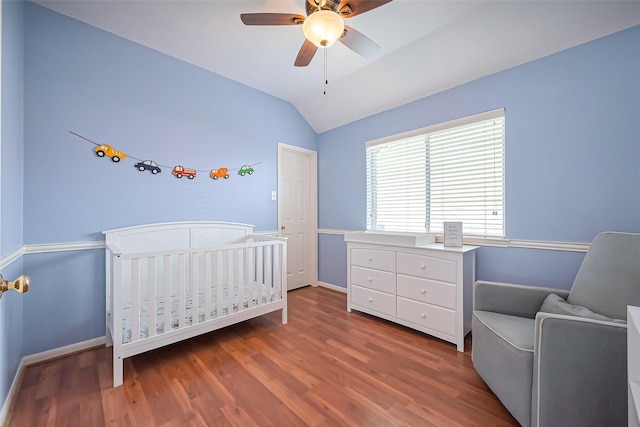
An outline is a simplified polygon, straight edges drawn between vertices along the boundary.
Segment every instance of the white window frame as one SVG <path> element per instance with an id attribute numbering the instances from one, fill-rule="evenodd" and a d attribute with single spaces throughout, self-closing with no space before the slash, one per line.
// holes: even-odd
<path id="1" fill-rule="evenodd" d="M 366 169 L 367 231 L 432 232 L 440 235 L 445 221 L 462 221 L 464 235 L 502 240 L 505 234 L 504 196 L 505 168 L 505 109 L 502 108 L 366 142 Z M 474 174 L 475 183 L 484 185 L 481 190 L 467 193 L 469 203 L 464 203 L 460 209 L 451 207 L 453 203 L 460 203 L 461 198 L 452 197 L 455 191 L 468 191 L 462 187 L 470 180 L 461 181 L 454 177 L 453 171 L 463 170 Z M 467 140 L 455 132 L 475 127 L 473 146 Z M 451 162 L 456 156 L 464 155 L 465 151 L 472 156 Z M 480 130 L 480 126 L 490 128 L 491 132 Z M 478 153 L 470 151 L 477 146 Z M 440 190 L 435 195 L 440 182 Z"/>

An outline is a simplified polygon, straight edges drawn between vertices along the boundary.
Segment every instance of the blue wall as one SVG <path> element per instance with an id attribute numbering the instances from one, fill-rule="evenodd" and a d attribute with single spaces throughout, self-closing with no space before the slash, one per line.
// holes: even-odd
<path id="1" fill-rule="evenodd" d="M 566 242 L 591 242 L 597 233 L 606 230 L 640 232 L 640 141 L 640 25 L 628 30 L 487 77 L 321 134 L 318 139 L 319 177 L 319 228 L 356 230 L 365 228 L 365 141 L 371 140 L 502 107 L 506 109 L 506 238 L 513 239 Z M 488 280 L 504 280 L 569 288 L 583 256 L 579 253 L 490 248 L 484 247 L 478 253 L 478 278 Z M 322 237 L 320 243 L 321 265 L 343 265 L 344 242 Z M 338 278 L 335 271 L 320 271 L 320 280 L 346 286 L 346 267 Z M 335 174 L 336 169 L 346 174 Z"/>
<path id="2" fill-rule="evenodd" d="M 0 256 L 6 256 L 23 245 L 23 130 L 24 126 L 23 107 L 23 77 L 24 73 L 23 60 L 23 47 L 24 43 L 23 30 L 23 1 L 2 1 L 2 101 L 2 124 L 1 128 L 2 136 L 0 179 L 1 186 L 0 203 L 2 209 L 0 229 Z"/>
<path id="3" fill-rule="evenodd" d="M 316 150 L 316 134 L 289 103 L 31 3 L 25 3 L 24 93 L 24 241 L 26 245 L 103 240 L 102 230 L 150 222 L 182 220 L 224 220 L 256 224 L 256 230 L 277 230 L 277 203 L 270 198 L 271 191 L 277 189 L 277 142 Z M 24 268 L 31 276 L 32 288 L 24 297 L 24 354 L 32 354 L 105 335 L 104 250 L 59 252 L 24 256 Z M 108 144 L 132 156 L 170 166 L 156 176 L 132 167 L 137 161 L 127 157 L 118 163 L 94 155 L 94 145 L 72 135 L 71 130 L 95 141 Z M 226 167 L 234 168 L 259 162 L 253 175 L 241 177 L 233 170 L 230 179 L 211 180 L 207 173 L 210 168 Z M 174 178 L 170 169 L 177 164 L 202 170 L 194 180 Z"/>
<path id="4" fill-rule="evenodd" d="M 14 1 L 2 1 L 2 80 L 2 95 L 1 101 L 2 119 L 0 125 L 1 132 L 0 161 L 0 258 L 7 256 L 23 246 L 23 195 L 23 153 L 23 3 Z M 4 402 L 22 357 L 23 333 L 22 327 L 23 311 L 23 296 L 11 291 L 3 296 L 0 301 L 0 402 Z M 12 280 L 22 274 L 22 260 L 19 259 L 0 271 L 5 278 Z"/>
<path id="5" fill-rule="evenodd" d="M 23 308 L 25 315 L 23 321 L 23 355 L 29 355 L 88 340 L 105 335 L 105 257 L 103 249 L 31 254 L 24 257 L 24 271 L 30 275 L 32 286 L 28 293 L 20 297 L 24 299 Z"/>
<path id="6" fill-rule="evenodd" d="M 277 189 L 277 142 L 315 149 L 316 134 L 291 104 L 31 3 L 27 3 L 25 35 L 25 240 L 26 244 L 102 240 L 101 230 L 149 222 L 179 220 L 227 220 L 255 224 L 257 230 L 276 230 L 276 202 L 270 199 L 271 191 Z M 93 145 L 68 133 L 74 131 L 95 141 L 108 144 L 132 156 L 170 166 L 157 176 L 134 169 L 135 160 L 127 158 L 117 164 L 93 154 Z M 234 171 L 230 179 L 214 181 L 208 177 L 208 169 L 223 167 L 235 168 L 258 162 L 252 176 L 239 177 Z M 171 168 L 177 164 L 203 171 L 194 180 L 178 179 L 171 174 Z"/>

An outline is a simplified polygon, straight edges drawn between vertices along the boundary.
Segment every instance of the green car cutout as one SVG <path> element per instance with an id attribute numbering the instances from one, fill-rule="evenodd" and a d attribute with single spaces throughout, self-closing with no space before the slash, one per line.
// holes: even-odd
<path id="1" fill-rule="evenodd" d="M 239 169 L 238 174 L 241 176 L 245 176 L 243 175 L 248 174 L 251 175 L 254 171 L 254 169 L 246 164 Z"/>

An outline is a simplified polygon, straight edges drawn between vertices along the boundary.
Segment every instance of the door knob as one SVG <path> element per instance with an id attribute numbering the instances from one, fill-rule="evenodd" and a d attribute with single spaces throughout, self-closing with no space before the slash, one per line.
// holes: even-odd
<path id="1" fill-rule="evenodd" d="M 28 291 L 30 283 L 30 277 L 25 275 L 20 276 L 19 278 L 13 281 L 8 281 L 3 278 L 2 274 L 0 274 L 0 299 L 3 293 L 9 290 L 14 289 L 20 293 L 24 293 Z"/>
<path id="2" fill-rule="evenodd" d="M 285 225 L 281 225 L 280 229 L 283 230 L 287 227 Z"/>

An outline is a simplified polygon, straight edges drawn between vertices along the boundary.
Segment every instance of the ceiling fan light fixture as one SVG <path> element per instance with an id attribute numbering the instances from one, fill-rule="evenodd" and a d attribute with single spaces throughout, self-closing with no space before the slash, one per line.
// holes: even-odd
<path id="1" fill-rule="evenodd" d="M 306 38 L 317 47 L 322 48 L 326 48 L 331 46 L 341 37 L 344 31 L 344 22 L 342 17 L 336 12 L 329 10 L 320 10 L 309 15 L 305 20 L 303 24 L 303 32 Z"/>

